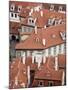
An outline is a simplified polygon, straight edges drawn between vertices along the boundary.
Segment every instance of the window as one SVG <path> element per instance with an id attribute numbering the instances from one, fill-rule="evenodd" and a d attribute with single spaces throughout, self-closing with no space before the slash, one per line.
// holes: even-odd
<path id="1" fill-rule="evenodd" d="M 61 53 L 61 45 L 59 45 L 59 53 Z"/>
<path id="2" fill-rule="evenodd" d="M 21 10 L 19 7 L 19 12 Z"/>
<path id="3" fill-rule="evenodd" d="M 43 81 L 39 81 L 38 87 L 39 86 L 44 86 Z"/>
<path id="4" fill-rule="evenodd" d="M 11 13 L 11 17 L 13 17 L 13 13 Z"/>
<path id="5" fill-rule="evenodd" d="M 10 8 L 13 10 L 13 7 Z"/>
<path id="6" fill-rule="evenodd" d="M 15 14 L 15 18 L 17 18 L 17 14 Z"/>
<path id="7" fill-rule="evenodd" d="M 33 23 L 34 23 L 33 19 L 32 22 Z"/>
<path id="8" fill-rule="evenodd" d="M 17 51 L 17 57 L 20 57 L 21 56 L 21 52 L 19 51 Z"/>
<path id="9" fill-rule="evenodd" d="M 49 81 L 48 84 L 48 86 L 53 86 L 53 81 Z"/>
<path id="10" fill-rule="evenodd" d="M 48 55 L 51 55 L 51 48 L 49 48 L 48 51 Z"/>
<path id="11" fill-rule="evenodd" d="M 56 55 L 56 46 L 54 46 L 54 55 Z"/>
<path id="12" fill-rule="evenodd" d="M 28 21 L 31 22 L 31 19 Z"/>
<path id="13" fill-rule="evenodd" d="M 62 11 L 63 7 L 62 9 L 62 6 L 59 6 L 59 11 Z"/>

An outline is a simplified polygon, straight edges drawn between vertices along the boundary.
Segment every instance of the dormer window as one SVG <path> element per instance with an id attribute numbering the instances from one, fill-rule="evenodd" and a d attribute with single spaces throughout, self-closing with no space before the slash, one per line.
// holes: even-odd
<path id="1" fill-rule="evenodd" d="M 54 9 L 54 5 L 51 5 L 50 7 L 50 11 L 53 11 Z"/>
<path id="2" fill-rule="evenodd" d="M 18 6 L 18 12 L 20 12 L 22 8 L 22 6 Z"/>
<path id="3" fill-rule="evenodd" d="M 31 22 L 31 20 L 28 21 Z"/>
<path id="4" fill-rule="evenodd" d="M 32 23 L 34 23 L 34 20 L 32 20 Z"/>
<path id="5" fill-rule="evenodd" d="M 32 17 L 31 16 L 28 20 L 28 24 L 34 26 L 35 26 L 35 23 Z"/>
<path id="6" fill-rule="evenodd" d="M 17 18 L 17 14 L 15 14 L 15 18 Z"/>
<path id="7" fill-rule="evenodd" d="M 61 38 L 64 40 L 66 40 L 66 33 L 64 32 L 60 32 Z"/>
<path id="8" fill-rule="evenodd" d="M 14 11 L 15 7 L 14 3 L 13 5 L 12 3 L 10 9 L 12 11 Z"/>
<path id="9" fill-rule="evenodd" d="M 59 11 L 62 11 L 63 7 L 62 9 L 62 6 L 59 6 Z"/>
<path id="10" fill-rule="evenodd" d="M 11 17 L 13 17 L 13 13 L 11 13 Z"/>

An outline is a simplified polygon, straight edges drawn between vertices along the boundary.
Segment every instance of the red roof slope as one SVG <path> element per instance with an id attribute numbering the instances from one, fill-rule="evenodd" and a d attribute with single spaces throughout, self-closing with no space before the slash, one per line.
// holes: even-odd
<path id="1" fill-rule="evenodd" d="M 65 32 L 66 28 L 65 24 L 61 24 L 63 25 L 58 25 L 49 27 L 45 29 L 39 29 L 37 30 L 37 34 L 35 34 L 34 30 L 28 39 L 27 39 L 23 42 L 21 41 L 18 45 L 17 43 L 15 48 L 18 49 L 43 49 L 57 45 L 62 44 L 60 43 L 64 43 L 64 42 L 61 37 L 60 34 L 60 32 Z M 42 39 L 45 39 L 46 40 L 46 44 L 45 47 L 42 43 Z M 56 37 L 53 37 L 54 36 Z"/>

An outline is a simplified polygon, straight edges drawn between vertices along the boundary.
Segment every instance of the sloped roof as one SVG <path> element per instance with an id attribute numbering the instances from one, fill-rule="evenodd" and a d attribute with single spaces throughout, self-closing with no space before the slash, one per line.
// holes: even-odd
<path id="1" fill-rule="evenodd" d="M 18 34 L 19 33 L 18 30 L 20 27 L 20 23 L 14 22 L 9 22 L 9 33 L 12 34 Z"/>
<path id="2" fill-rule="evenodd" d="M 54 67 L 54 62 L 53 57 L 48 57 L 47 62 L 43 65 L 42 65 L 38 68 L 40 69 L 36 71 L 34 79 L 35 78 L 36 79 L 40 79 L 53 80 L 60 80 L 61 82 L 62 78 L 62 75 L 63 71 L 58 69 L 59 70 L 55 70 Z M 52 59 L 52 60 L 51 61 L 51 59 Z"/>
<path id="3" fill-rule="evenodd" d="M 66 28 L 65 24 L 61 24 L 61 25 L 52 26 L 45 29 L 39 29 L 38 28 L 37 33 L 36 35 L 34 31 L 33 31 L 30 36 L 29 38 L 24 41 L 19 42 L 21 43 L 16 44 L 15 50 L 16 49 L 43 49 L 57 45 L 64 43 L 64 42 L 61 37 L 60 34 L 60 32 L 65 32 Z M 46 44 L 45 47 L 42 43 L 42 39 L 45 39 L 46 40 Z M 54 36 L 56 37 L 53 37 Z M 37 41 L 37 39 L 38 39 L 38 40 Z"/>

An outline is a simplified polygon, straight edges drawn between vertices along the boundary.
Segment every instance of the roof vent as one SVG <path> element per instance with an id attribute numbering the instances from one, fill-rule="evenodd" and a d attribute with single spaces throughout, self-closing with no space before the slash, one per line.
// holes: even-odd
<path id="1" fill-rule="evenodd" d="M 46 40 L 44 39 L 42 39 L 42 43 L 45 47 L 46 44 Z"/>

